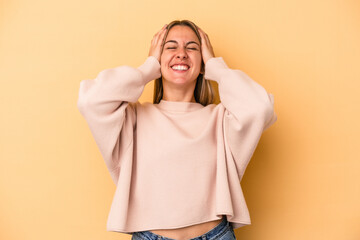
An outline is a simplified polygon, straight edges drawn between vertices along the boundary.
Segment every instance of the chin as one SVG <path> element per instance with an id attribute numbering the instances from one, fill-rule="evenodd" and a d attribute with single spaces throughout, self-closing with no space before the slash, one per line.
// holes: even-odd
<path id="1" fill-rule="evenodd" d="M 167 80 L 163 79 L 163 81 L 165 81 L 169 84 L 183 85 L 187 85 L 192 84 L 196 81 L 196 79 L 194 80 L 178 79 Z"/>

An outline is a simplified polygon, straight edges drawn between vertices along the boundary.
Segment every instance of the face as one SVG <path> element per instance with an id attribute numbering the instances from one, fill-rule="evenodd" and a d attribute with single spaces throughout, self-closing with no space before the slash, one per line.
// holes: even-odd
<path id="1" fill-rule="evenodd" d="M 163 51 L 160 60 L 161 66 L 161 70 L 163 81 L 169 81 L 173 83 L 180 84 L 185 84 L 190 83 L 196 81 L 201 69 L 202 57 L 201 53 L 200 42 L 195 33 L 190 27 L 177 25 L 171 28 L 165 40 Z"/>

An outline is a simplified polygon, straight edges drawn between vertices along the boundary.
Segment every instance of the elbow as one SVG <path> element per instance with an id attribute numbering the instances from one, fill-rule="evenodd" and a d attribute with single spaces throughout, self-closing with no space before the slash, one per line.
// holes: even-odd
<path id="1" fill-rule="evenodd" d="M 77 107 L 80 113 L 86 118 L 90 113 L 95 112 L 99 110 L 97 106 L 97 102 L 95 102 L 93 98 L 90 98 L 85 95 L 80 94 L 78 99 L 77 102 Z"/>
<path id="2" fill-rule="evenodd" d="M 138 69 L 128 66 L 125 65 L 113 68 L 104 70 L 99 73 L 96 79 L 102 85 L 108 85 L 113 87 L 114 88 L 120 88 L 118 87 L 125 88 L 125 89 L 136 84 L 142 80 L 142 73 Z M 134 79 L 140 80 L 138 81 L 134 81 Z"/>
<path id="3" fill-rule="evenodd" d="M 270 126 L 277 120 L 277 116 L 274 110 L 274 98 L 272 94 L 268 94 L 269 98 L 269 101 L 265 102 L 267 103 L 263 105 L 262 114 L 262 118 L 264 122 L 264 129 L 266 129 Z"/>
<path id="4" fill-rule="evenodd" d="M 87 111 L 88 111 L 89 107 L 89 104 L 87 100 L 80 96 L 79 97 L 77 101 L 77 107 L 80 113 L 84 116 L 85 116 Z"/>
<path id="5" fill-rule="evenodd" d="M 84 115 L 87 109 L 89 109 L 89 103 L 88 98 L 89 100 L 89 90 L 88 92 L 89 86 L 89 82 L 88 80 L 84 80 L 80 82 L 80 86 L 79 91 L 77 102 L 77 107 L 80 112 L 80 113 Z"/>
<path id="6" fill-rule="evenodd" d="M 274 111 L 274 107 L 272 105 L 268 105 L 268 106 L 264 108 L 263 113 L 263 115 L 262 115 L 265 121 L 266 122 L 267 122 L 272 119 L 275 113 Z"/>
<path id="7" fill-rule="evenodd" d="M 83 115 L 85 108 L 86 110 L 86 105 L 87 105 L 85 101 L 81 98 L 79 97 L 77 101 L 77 107 L 81 114 L 82 113 Z"/>

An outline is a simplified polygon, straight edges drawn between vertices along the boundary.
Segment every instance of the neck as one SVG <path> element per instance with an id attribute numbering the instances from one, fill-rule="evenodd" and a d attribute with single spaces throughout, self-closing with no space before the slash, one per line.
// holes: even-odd
<path id="1" fill-rule="evenodd" d="M 194 95 L 194 92 L 196 81 L 192 84 L 189 84 L 189 86 L 183 87 L 175 86 L 171 84 L 169 84 L 164 81 L 163 82 L 163 95 L 162 99 L 167 101 L 186 102 L 196 102 Z"/>

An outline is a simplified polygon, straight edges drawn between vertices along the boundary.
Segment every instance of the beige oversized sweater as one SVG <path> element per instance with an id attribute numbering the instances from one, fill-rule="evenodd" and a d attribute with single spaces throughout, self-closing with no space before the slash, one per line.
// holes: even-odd
<path id="1" fill-rule="evenodd" d="M 145 85 L 150 81 L 160 77 L 160 65 L 156 57 L 148 57 L 144 64 L 137 68 L 122 66 L 101 71 L 95 79 L 81 81 L 77 106 L 87 122 L 102 155 L 113 180 L 117 187 L 114 196 L 107 222 L 107 230 L 126 233 L 158 229 L 174 229 L 219 219 L 224 214 L 235 229 L 251 223 L 249 214 L 240 183 L 249 162 L 264 130 L 278 120 L 273 107 L 274 102 L 272 94 L 267 93 L 265 89 L 241 71 L 228 68 L 222 58 L 211 58 L 205 65 L 205 77 L 218 83 L 221 103 L 204 106 L 198 103 L 188 102 L 177 102 L 161 100 L 159 104 L 139 103 L 138 99 L 142 93 Z"/>

